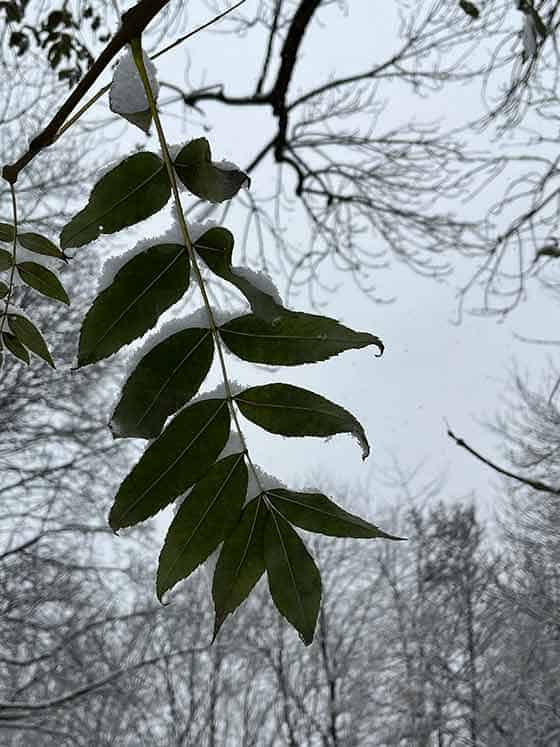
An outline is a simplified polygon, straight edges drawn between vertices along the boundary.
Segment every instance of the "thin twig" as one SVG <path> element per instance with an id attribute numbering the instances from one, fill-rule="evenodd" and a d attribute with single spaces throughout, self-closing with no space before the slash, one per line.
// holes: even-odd
<path id="1" fill-rule="evenodd" d="M 461 438 L 457 437 L 448 426 L 447 434 L 457 445 L 463 448 L 480 461 L 495 471 L 504 476 L 508 477 L 524 484 L 537 491 L 544 492 L 555 495 L 560 495 L 560 490 L 537 480 L 533 480 L 521 476 L 501 467 L 484 456 L 474 449 Z"/>

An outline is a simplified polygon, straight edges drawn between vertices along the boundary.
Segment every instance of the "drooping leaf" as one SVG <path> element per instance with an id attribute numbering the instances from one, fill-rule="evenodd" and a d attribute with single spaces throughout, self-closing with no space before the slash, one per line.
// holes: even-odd
<path id="1" fill-rule="evenodd" d="M 253 312 L 256 316 L 271 322 L 277 319 L 287 312 L 271 295 L 258 288 L 246 278 L 234 272 L 232 266 L 232 255 L 234 244 L 234 238 L 230 231 L 220 226 L 209 230 L 199 237 L 195 243 L 195 248 L 211 271 L 224 280 L 234 285 L 246 298 L 250 304 Z"/>
<path id="2" fill-rule="evenodd" d="M 198 391 L 212 364 L 214 348 L 212 335 L 209 329 L 191 328 L 175 333 L 157 345 L 145 355 L 132 373 L 124 386 L 121 398 L 112 416 L 111 429 L 114 437 L 129 437 L 154 438 L 160 433 L 167 418 L 190 400 Z"/>
<path id="3" fill-rule="evenodd" d="M 127 344 L 144 334 L 155 325 L 160 315 L 181 298 L 188 288 L 190 264 L 184 247 L 178 244 L 160 244 L 152 247 L 134 257 L 118 271 L 112 284 L 99 294 L 86 315 L 80 333 L 78 367 L 93 363 L 111 355 Z"/>
<path id="4" fill-rule="evenodd" d="M 179 509 L 170 527 L 160 556 L 157 577 L 157 594 L 159 599 L 179 581 L 189 576 L 232 531 L 239 519 L 242 506 L 246 495 L 248 478 L 243 452 L 229 456 L 215 463 L 201 480 L 194 487 Z"/>
<path id="5" fill-rule="evenodd" d="M 15 230 L 13 225 L 4 223 L 0 223 L 0 241 L 9 243 L 13 243 L 15 236 Z"/>
<path id="6" fill-rule="evenodd" d="M 109 518 L 110 526 L 115 530 L 138 523 L 154 515 L 203 477 L 224 447 L 230 433 L 230 417 L 226 399 L 207 399 L 185 408 L 174 418 L 159 437 L 146 450 L 136 465 L 122 483 L 117 493 Z"/>
<path id="7" fill-rule="evenodd" d="M 28 365 L 30 361 L 29 353 L 15 335 L 7 332 L 2 332 L 2 340 L 6 348 L 16 357 Z"/>
<path id="8" fill-rule="evenodd" d="M 51 271 L 38 263 L 32 262 L 22 262 L 17 264 L 17 270 L 20 277 L 23 282 L 45 296 L 69 305 L 70 301 L 64 288 L 55 274 Z"/>
<path id="9" fill-rule="evenodd" d="M 40 332 L 30 320 L 23 316 L 16 314 L 8 314 L 8 321 L 11 331 L 24 346 L 41 358 L 49 365 L 55 369 L 55 365 L 45 341 Z"/>
<path id="10" fill-rule="evenodd" d="M 321 580 L 319 571 L 303 542 L 287 521 L 275 511 L 271 510 L 265 527 L 264 538 L 264 551 L 270 591 L 273 600 L 280 613 L 296 628 L 306 646 L 312 644 L 321 598 Z"/>
<path id="11" fill-rule="evenodd" d="M 323 494 L 306 492 L 296 492 L 279 488 L 265 491 L 273 505 L 289 522 L 306 530 L 332 536 L 344 537 L 401 539 L 384 532 L 374 525 L 342 509 Z"/>
<path id="12" fill-rule="evenodd" d="M 478 19 L 480 15 L 480 12 L 477 6 L 468 0 L 459 0 L 459 5 L 464 12 L 470 17 L 474 19 Z"/>
<path id="13" fill-rule="evenodd" d="M 18 241 L 23 247 L 32 252 L 41 255 L 55 257 L 66 261 L 66 256 L 62 253 L 54 243 L 47 238 L 39 234 L 30 232 L 26 233 L 18 234 Z"/>
<path id="14" fill-rule="evenodd" d="M 264 551 L 264 530 L 267 514 L 263 497 L 259 496 L 248 503 L 244 508 L 239 521 L 235 528 L 225 541 L 218 559 L 214 574 L 212 591 L 215 611 L 214 639 L 228 615 L 236 610 L 247 597 L 265 570 Z"/>
<path id="15" fill-rule="evenodd" d="M 231 352 L 246 361 L 276 365 L 297 365 L 325 360 L 348 349 L 357 349 L 371 345 L 376 345 L 382 354 L 384 347 L 382 341 L 376 336 L 363 332 L 356 332 L 329 318 L 310 314 L 289 312 L 274 322 L 270 323 L 253 315 L 245 315 L 232 320 L 220 327 L 220 335 Z"/>
<path id="16" fill-rule="evenodd" d="M 154 153 L 145 152 L 132 155 L 102 177 L 92 190 L 87 206 L 72 218 L 62 231 L 60 241 L 62 249 L 81 246 L 94 240 L 101 234 L 114 233 L 147 218 L 162 209 L 168 201 L 171 191 L 169 180 L 163 161 Z"/>
<path id="17" fill-rule="evenodd" d="M 174 161 L 174 166 L 179 178 L 189 191 L 202 199 L 215 203 L 230 199 L 235 196 L 242 186 L 249 186 L 250 180 L 246 173 L 232 166 L 212 162 L 210 146 L 206 138 L 199 138 L 191 141 L 181 149 Z"/>
<path id="18" fill-rule="evenodd" d="M 345 432 L 350 433 L 356 437 L 362 448 L 362 458 L 365 460 L 369 454 L 369 445 L 363 427 L 349 412 L 319 395 L 304 389 L 286 384 L 271 384 L 251 388 L 237 394 L 234 398 L 244 416 L 269 432 L 287 436 L 313 436 L 326 437 Z"/>
<path id="19" fill-rule="evenodd" d="M 0 299 L 6 298 L 4 297 L 7 296 L 9 292 L 9 288 L 5 283 L 1 282 L 0 283 Z"/>

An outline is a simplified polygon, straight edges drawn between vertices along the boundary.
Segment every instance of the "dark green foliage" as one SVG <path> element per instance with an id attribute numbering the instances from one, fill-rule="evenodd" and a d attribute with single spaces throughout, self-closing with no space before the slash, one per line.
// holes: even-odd
<path id="1" fill-rule="evenodd" d="M 304 544 L 288 522 L 273 509 L 269 514 L 264 533 L 264 553 L 270 591 L 275 604 L 279 611 L 298 631 L 304 643 L 308 645 L 312 643 L 321 599 L 321 580 L 319 570 Z"/>
<path id="2" fill-rule="evenodd" d="M 332 536 L 345 537 L 400 539 L 384 532 L 375 526 L 357 516 L 347 512 L 322 494 L 305 492 L 296 492 L 279 488 L 267 491 L 267 495 L 271 503 L 286 520 L 306 530 Z"/>
<path id="3" fill-rule="evenodd" d="M 265 570 L 264 549 L 264 530 L 267 514 L 264 497 L 259 496 L 246 505 L 236 526 L 224 543 L 215 570 L 212 590 L 215 612 L 214 639 L 228 615 L 237 609 L 247 597 Z"/>
<path id="4" fill-rule="evenodd" d="M 0 241 L 8 243 L 13 243 L 15 236 L 15 230 L 13 225 L 4 223 L 0 223 Z"/>
<path id="5" fill-rule="evenodd" d="M 230 418 L 227 402 L 221 399 L 208 399 L 185 408 L 173 419 L 156 441 L 151 444 L 119 488 L 109 518 L 110 525 L 115 531 L 123 527 L 131 526 L 154 515 L 183 493 L 204 476 L 224 447 L 230 432 Z"/>
<path id="6" fill-rule="evenodd" d="M 0 272 L 8 270 L 12 267 L 13 263 L 13 258 L 12 253 L 6 250 L 0 248 Z"/>
<path id="7" fill-rule="evenodd" d="M 30 360 L 29 354 L 24 345 L 20 342 L 16 336 L 8 332 L 2 332 L 2 340 L 6 348 L 17 358 L 26 364 L 29 364 Z"/>
<path id="8" fill-rule="evenodd" d="M 468 0 L 459 0 L 459 5 L 464 12 L 469 16 L 474 19 L 478 19 L 480 15 L 480 12 L 477 6 Z"/>
<path id="9" fill-rule="evenodd" d="M 289 312 L 272 323 L 253 315 L 248 315 L 236 318 L 220 327 L 220 335 L 229 350 L 242 359 L 250 362 L 290 366 L 322 361 L 349 349 L 356 349 L 375 344 L 383 353 L 383 344 L 379 338 L 368 333 L 356 332 L 329 318 L 310 314 Z"/>
<path id="10" fill-rule="evenodd" d="M 369 446 L 364 430 L 358 421 L 346 410 L 315 393 L 287 384 L 271 384 L 250 388 L 235 396 L 235 400 L 244 416 L 269 432 L 287 436 L 315 436 L 326 437 L 345 432 L 350 433 L 357 438 L 362 448 L 362 458 L 366 459 L 369 454 Z"/>
<path id="11" fill-rule="evenodd" d="M 124 386 L 121 398 L 112 416 L 111 429 L 115 437 L 131 437 L 154 438 L 160 433 L 167 417 L 175 412 L 186 403 L 197 393 L 209 370 L 213 360 L 214 346 L 212 335 L 209 329 L 193 329 L 183 330 L 170 336 L 147 353 L 136 367 Z"/>
<path id="12" fill-rule="evenodd" d="M 17 264 L 17 270 L 20 277 L 23 282 L 43 295 L 66 304 L 70 303 L 67 293 L 55 274 L 40 264 L 33 262 L 22 262 Z"/>
<path id="13" fill-rule="evenodd" d="M 8 320 L 9 326 L 12 332 L 21 344 L 41 358 L 53 368 L 56 368 L 47 346 L 41 334 L 32 322 L 25 317 L 17 314 L 8 314 Z"/>
<path id="14" fill-rule="evenodd" d="M 2 299 L 9 293 L 9 289 L 7 285 L 4 283 L 0 281 L 0 299 Z"/>
<path id="15" fill-rule="evenodd" d="M 145 219 L 162 209 L 169 199 L 171 192 L 168 176 L 164 164 L 155 153 L 145 152 L 130 156 L 102 177 L 92 190 L 87 206 L 75 216 L 63 229 L 60 239 L 62 249 L 81 246 L 94 240 L 101 234 L 114 233 Z"/>
<path id="16" fill-rule="evenodd" d="M 185 248 L 178 244 L 163 244 L 151 247 L 129 261 L 120 269 L 111 285 L 100 293 L 85 317 L 80 336 L 78 366 L 88 365 L 111 355 L 127 344 L 144 334 L 155 325 L 160 315 L 183 296 L 189 285 L 189 261 Z"/>
<path id="17" fill-rule="evenodd" d="M 157 594 L 159 599 L 180 580 L 189 576 L 231 532 L 237 523 L 246 494 L 248 478 L 243 453 L 231 455 L 213 465 L 202 480 L 196 484 L 179 509 L 169 529 L 159 560 L 157 580 Z"/>
<path id="18" fill-rule="evenodd" d="M 37 233 L 22 233 L 18 235 L 18 240 L 21 245 L 28 250 L 37 254 L 41 255 L 54 257 L 65 260 L 65 255 L 58 249 L 54 243 L 47 238 Z"/>
<path id="19" fill-rule="evenodd" d="M 254 313 L 258 317 L 271 322 L 281 317 L 287 311 L 278 304 L 272 296 L 253 285 L 248 279 L 233 271 L 232 264 L 232 255 L 234 244 L 233 235 L 226 228 L 219 227 L 210 229 L 195 241 L 195 249 L 210 269 L 219 277 L 234 285 L 247 299 Z"/>
<path id="20" fill-rule="evenodd" d="M 243 172 L 237 169 L 225 168 L 218 163 L 212 163 L 210 146 L 206 138 L 197 138 L 184 146 L 175 159 L 174 166 L 180 179 L 190 192 L 202 199 L 215 203 L 230 199 L 235 196 L 241 187 L 250 183 L 249 177 Z"/>

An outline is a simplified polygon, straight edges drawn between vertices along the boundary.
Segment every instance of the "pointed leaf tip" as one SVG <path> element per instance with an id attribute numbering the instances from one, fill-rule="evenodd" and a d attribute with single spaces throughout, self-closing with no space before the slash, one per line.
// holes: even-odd
<path id="1" fill-rule="evenodd" d="M 237 394 L 234 398 L 241 412 L 245 417 L 271 433 L 287 436 L 310 436 L 327 437 L 342 433 L 351 433 L 358 441 L 362 450 L 362 460 L 366 459 L 370 452 L 369 444 L 363 428 L 354 416 L 346 410 L 323 397 L 305 389 L 286 384 L 270 384 L 251 388 Z"/>
<path id="2" fill-rule="evenodd" d="M 229 456 L 215 463 L 205 475 L 193 488 L 179 509 L 169 529 L 160 556 L 157 577 L 157 595 L 159 599 L 179 581 L 188 577 L 215 549 L 231 532 L 238 521 L 247 490 L 247 469 L 242 452 Z"/>
<path id="3" fill-rule="evenodd" d="M 271 596 L 278 610 L 296 629 L 305 645 L 312 644 L 321 600 L 321 579 L 319 571 L 313 559 L 302 540 L 289 523 L 274 509 L 269 513 L 264 536 L 265 560 Z"/>

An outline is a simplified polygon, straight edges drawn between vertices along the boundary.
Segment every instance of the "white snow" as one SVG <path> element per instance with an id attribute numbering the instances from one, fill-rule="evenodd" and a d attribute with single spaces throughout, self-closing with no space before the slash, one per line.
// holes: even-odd
<path id="1" fill-rule="evenodd" d="M 119 254 L 108 257 L 104 263 L 98 280 L 97 293 L 101 292 L 111 285 L 118 271 L 130 260 L 155 245 L 172 243 L 184 245 L 179 222 L 174 214 L 172 224 L 165 232 L 160 235 L 143 239 L 137 242 L 135 246 Z M 191 224 L 187 223 L 191 241 L 195 241 L 210 228 L 215 225 L 211 222 L 194 222 Z"/>
<path id="2" fill-rule="evenodd" d="M 232 270 L 234 274 L 249 281 L 252 285 L 262 292 L 271 296 L 278 305 L 283 305 L 283 302 L 279 292 L 276 286 L 269 275 L 263 271 L 255 271 L 245 267 L 235 266 Z"/>
<path id="3" fill-rule="evenodd" d="M 115 113 L 123 115 L 149 111 L 149 104 L 142 81 L 138 72 L 131 50 L 127 50 L 116 66 L 114 73 L 110 91 L 110 109 Z M 147 55 L 144 52 L 143 57 L 151 88 L 156 100 L 159 90 L 156 68 Z"/>

